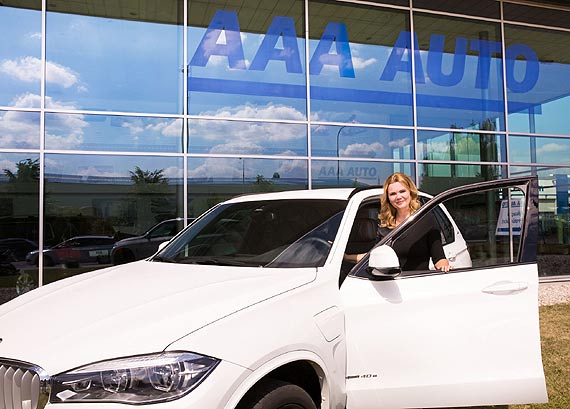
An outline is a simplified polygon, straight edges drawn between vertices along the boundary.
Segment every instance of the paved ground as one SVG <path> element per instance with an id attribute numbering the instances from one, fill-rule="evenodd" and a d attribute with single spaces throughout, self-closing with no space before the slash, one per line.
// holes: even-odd
<path id="1" fill-rule="evenodd" d="M 562 303 L 570 303 L 570 277 L 564 277 L 567 279 L 563 281 L 544 281 L 539 284 L 539 305 L 550 305 Z"/>

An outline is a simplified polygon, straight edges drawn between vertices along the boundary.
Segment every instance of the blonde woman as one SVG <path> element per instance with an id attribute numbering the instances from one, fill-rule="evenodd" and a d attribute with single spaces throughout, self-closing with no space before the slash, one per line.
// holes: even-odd
<path id="1" fill-rule="evenodd" d="M 451 266 L 445 256 L 437 223 L 433 215 L 428 214 L 408 231 L 406 235 L 395 242 L 393 247 L 399 258 L 402 270 L 428 270 L 430 257 L 436 269 L 446 272 L 450 270 Z M 378 232 L 379 240 L 414 214 L 421 206 L 418 197 L 418 190 L 411 178 L 402 173 L 394 173 L 387 178 L 383 186 L 384 193 L 381 199 L 381 208 L 378 216 L 379 220 L 379 227 Z M 358 263 L 365 254 L 345 255 L 345 260 Z"/>

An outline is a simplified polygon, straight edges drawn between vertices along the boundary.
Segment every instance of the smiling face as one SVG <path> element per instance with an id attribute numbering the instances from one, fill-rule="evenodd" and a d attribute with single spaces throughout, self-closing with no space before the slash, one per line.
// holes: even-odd
<path id="1" fill-rule="evenodd" d="M 410 207 L 411 197 L 410 190 L 406 186 L 399 182 L 394 182 L 388 186 L 387 192 L 389 201 L 392 206 L 396 209 L 398 213 L 402 213 L 410 212 Z"/>

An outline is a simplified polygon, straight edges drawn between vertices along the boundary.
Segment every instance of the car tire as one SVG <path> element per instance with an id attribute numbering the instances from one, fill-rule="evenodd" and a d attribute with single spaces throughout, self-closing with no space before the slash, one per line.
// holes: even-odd
<path id="1" fill-rule="evenodd" d="M 246 394 L 236 409 L 316 409 L 315 403 L 310 396 L 304 389 L 297 385 L 274 379 L 268 379 L 262 381 Z"/>
<path id="2" fill-rule="evenodd" d="M 43 262 L 44 266 L 54 266 L 55 264 L 51 257 L 43 255 Z M 39 257 L 36 259 L 34 264 L 37 266 L 39 266 Z"/>

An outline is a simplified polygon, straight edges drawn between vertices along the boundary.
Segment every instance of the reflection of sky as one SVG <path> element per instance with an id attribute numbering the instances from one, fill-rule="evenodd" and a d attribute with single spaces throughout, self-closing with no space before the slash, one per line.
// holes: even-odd
<path id="1" fill-rule="evenodd" d="M 89 109 L 180 114 L 182 101 L 182 29 L 178 26 L 54 13 L 47 13 L 47 106 L 64 110 Z M 47 121 L 46 149 L 83 149 L 155 151 L 179 152 L 180 148 L 179 124 L 171 119 L 124 118 L 119 126 L 93 122 L 85 115 L 67 116 L 55 125 Z M 0 23 L 4 31 L 0 59 L 0 104 L 26 108 L 39 107 L 41 12 L 0 6 Z M 252 125 L 228 121 L 226 129 L 202 127 L 195 136 L 202 153 L 212 153 L 306 155 L 305 136 L 302 132 L 282 132 L 279 126 L 267 125 L 257 135 L 251 131 Z M 409 73 L 399 72 L 393 81 L 380 81 L 380 77 L 392 50 L 388 47 L 350 43 L 356 78 L 340 78 L 337 67 L 325 66 L 320 75 L 310 76 L 314 85 L 371 91 L 375 90 L 407 93 L 411 90 Z M 305 100 L 301 99 L 203 93 L 196 95 L 192 93 L 189 98 L 203 99 L 208 104 L 198 105 L 200 114 L 246 118 L 305 120 Z M 509 97 L 517 101 L 555 99 L 543 105 L 535 117 L 536 132 L 570 134 L 570 126 L 566 120 L 568 105 L 567 64 L 541 63 L 538 83 L 532 91 L 524 94 L 509 93 Z M 191 67 L 190 76 L 253 81 L 301 86 L 305 84 L 305 66 L 301 74 L 286 73 L 284 62 L 270 61 L 265 71 L 231 70 L 226 57 L 212 57 L 207 67 Z M 408 123 L 410 116 L 403 113 L 403 119 L 391 122 L 389 117 L 407 110 L 406 106 L 350 103 L 331 101 L 312 110 L 313 120 L 348 121 L 352 116 L 357 122 Z M 10 112 L 0 115 L 0 148 L 38 148 L 37 115 Z M 481 98 L 481 90 L 474 88 L 477 57 L 468 56 L 463 80 L 456 87 L 435 86 L 428 81 L 417 86 L 420 93 Z M 438 126 L 448 126 L 451 121 L 471 121 L 474 111 L 437 107 L 419 109 L 420 126 L 424 114 Z M 342 147 L 343 154 L 371 157 L 369 152 L 380 152 L 384 147 L 381 141 L 354 139 Z M 242 33 L 246 65 L 250 66 L 264 35 Z M 522 113 L 509 115 L 509 125 L 517 132 L 529 132 L 529 115 Z M 189 28 L 189 60 L 206 29 Z M 492 61 L 491 84 L 499 84 L 499 60 Z M 502 99 L 501 89 L 495 87 L 489 98 Z M 304 39 L 298 38 L 299 51 L 304 57 Z M 310 55 L 315 51 L 317 41 L 310 40 Z M 422 52 L 422 64 L 426 65 L 426 53 Z"/>

